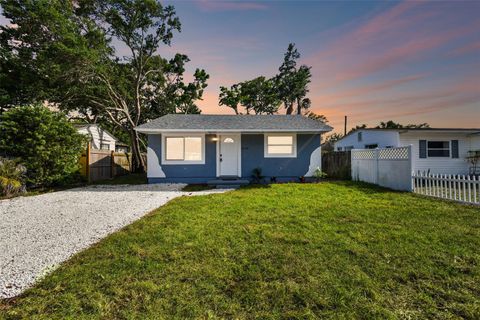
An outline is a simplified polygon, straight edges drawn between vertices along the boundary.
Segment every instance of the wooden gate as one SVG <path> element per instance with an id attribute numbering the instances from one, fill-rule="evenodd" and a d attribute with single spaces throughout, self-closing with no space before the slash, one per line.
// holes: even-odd
<path id="1" fill-rule="evenodd" d="M 327 152 L 322 154 L 322 171 L 326 173 L 328 178 L 341 179 L 351 179 L 351 156 L 350 151 L 337 151 L 333 152 Z"/>

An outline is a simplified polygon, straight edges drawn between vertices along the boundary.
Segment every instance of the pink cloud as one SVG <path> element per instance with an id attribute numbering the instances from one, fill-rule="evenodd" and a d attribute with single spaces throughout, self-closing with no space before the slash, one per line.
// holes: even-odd
<path id="1" fill-rule="evenodd" d="M 473 42 L 466 45 L 458 48 L 449 53 L 448 56 L 458 56 L 475 52 L 480 51 L 480 41 L 476 41 L 478 42 Z"/>
<path id="2" fill-rule="evenodd" d="M 202 0 L 194 1 L 200 9 L 206 11 L 235 11 L 258 10 L 263 10 L 268 8 L 267 4 L 252 2 L 228 1 L 222 1 Z"/>
<path id="3" fill-rule="evenodd" d="M 474 75 L 463 78 L 461 81 L 454 81 L 449 85 L 445 86 L 441 86 L 431 90 L 423 92 L 416 92 L 404 91 L 399 95 L 389 95 L 385 98 L 371 99 L 363 99 L 351 101 L 344 101 L 340 99 L 334 102 L 328 101 L 326 104 L 322 97 L 313 97 L 314 111 L 324 114 L 330 119 L 331 124 L 341 131 L 343 123 L 343 116 L 348 114 L 351 125 L 366 123 L 370 125 L 376 124 L 380 121 L 384 121 L 392 119 L 398 121 L 400 117 L 404 122 L 427 122 L 433 125 L 432 120 L 436 120 L 438 113 L 455 108 L 470 106 L 474 110 L 480 110 L 480 93 L 478 90 L 478 77 Z M 464 119 L 471 127 L 475 122 L 478 117 L 474 111 L 472 117 Z M 462 126 L 462 124 L 456 122 L 455 126 Z"/>
<path id="4" fill-rule="evenodd" d="M 388 10 L 355 27 L 352 31 L 337 35 L 332 43 L 325 45 L 326 48 L 310 55 L 304 59 L 305 63 L 313 66 L 314 80 L 313 88 L 322 89 L 337 87 L 348 81 L 367 77 L 394 67 L 407 65 L 422 59 L 429 53 L 459 39 L 477 31 L 480 26 L 480 22 L 459 25 L 453 28 L 439 29 L 434 21 L 449 19 L 443 11 L 427 10 L 417 8 L 423 4 L 419 2 L 403 2 Z M 463 50 L 477 50 L 475 46 Z M 322 74 L 316 75 L 317 69 Z"/>

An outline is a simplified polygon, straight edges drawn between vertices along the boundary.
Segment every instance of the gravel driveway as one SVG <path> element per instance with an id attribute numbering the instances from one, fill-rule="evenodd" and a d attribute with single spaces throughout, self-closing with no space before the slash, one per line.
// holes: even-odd
<path id="1" fill-rule="evenodd" d="M 129 224 L 172 199 L 184 195 L 199 195 L 222 192 L 226 190 L 211 190 L 199 192 L 181 192 L 183 184 L 156 184 L 148 185 L 91 186 L 29 197 L 23 197 L 0 201 L 0 299 L 16 296 L 32 285 L 39 278 L 51 271 L 74 254 L 96 242 L 111 233 Z"/>

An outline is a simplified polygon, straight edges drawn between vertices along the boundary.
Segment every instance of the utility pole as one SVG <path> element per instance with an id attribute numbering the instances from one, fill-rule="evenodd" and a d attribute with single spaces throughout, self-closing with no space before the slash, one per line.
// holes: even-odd
<path id="1" fill-rule="evenodd" d="M 344 137 L 347 133 L 347 116 L 345 116 L 344 119 Z"/>

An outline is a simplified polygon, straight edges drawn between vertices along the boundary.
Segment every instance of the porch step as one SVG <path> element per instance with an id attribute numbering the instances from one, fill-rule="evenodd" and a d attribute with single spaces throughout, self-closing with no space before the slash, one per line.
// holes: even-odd
<path id="1" fill-rule="evenodd" d="M 206 183 L 209 185 L 215 186 L 218 188 L 237 188 L 243 185 L 247 185 L 251 182 L 249 180 L 241 179 L 233 179 L 230 178 L 226 179 L 217 179 L 211 180 Z"/>

